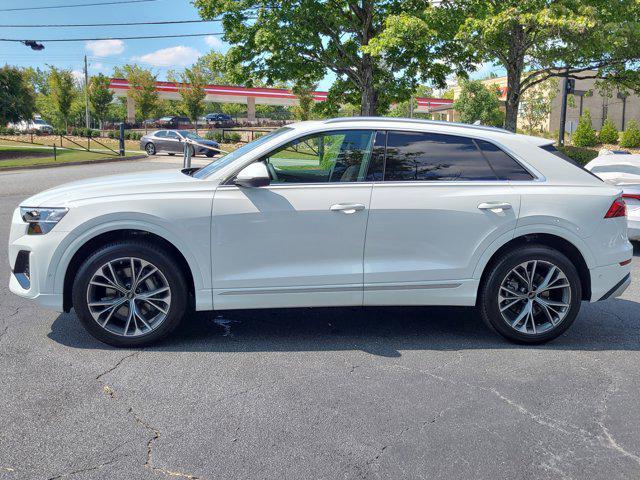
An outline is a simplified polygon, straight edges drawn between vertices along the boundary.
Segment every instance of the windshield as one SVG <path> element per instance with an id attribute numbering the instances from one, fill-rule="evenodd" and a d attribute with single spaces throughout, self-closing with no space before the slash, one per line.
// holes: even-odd
<path id="1" fill-rule="evenodd" d="M 224 167 L 230 164 L 234 161 L 255 148 L 270 140 L 287 132 L 293 129 L 289 127 L 281 127 L 253 141 L 246 144 L 234 151 L 216 160 L 194 173 L 194 178 L 204 178 Z"/>
<path id="2" fill-rule="evenodd" d="M 35 124 L 39 124 L 46 125 L 46 122 L 41 119 L 37 119 L 33 120 L 34 125 Z"/>
<path id="3" fill-rule="evenodd" d="M 181 136 L 195 140 L 202 140 L 202 137 L 199 136 L 195 134 L 185 130 L 179 130 L 178 132 Z"/>

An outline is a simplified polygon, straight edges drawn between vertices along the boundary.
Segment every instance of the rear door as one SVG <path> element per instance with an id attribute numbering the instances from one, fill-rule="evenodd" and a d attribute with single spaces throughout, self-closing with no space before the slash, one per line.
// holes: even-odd
<path id="1" fill-rule="evenodd" d="M 465 137 L 424 132 L 388 131 L 386 153 L 383 164 L 369 174 L 379 180 L 373 186 L 364 257 L 364 305 L 421 304 L 470 305 L 474 303 L 477 285 L 472 279 L 475 266 L 484 249 L 494 240 L 515 230 L 521 200 L 506 178 L 494 170 L 488 160 L 488 154 L 498 155 L 487 142 L 486 153 L 478 141 Z"/>

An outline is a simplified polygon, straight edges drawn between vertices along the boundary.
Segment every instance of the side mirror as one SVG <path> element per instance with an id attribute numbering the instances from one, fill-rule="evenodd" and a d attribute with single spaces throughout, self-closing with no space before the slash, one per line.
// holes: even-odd
<path id="1" fill-rule="evenodd" d="M 256 162 L 249 165 L 239 172 L 234 181 L 234 184 L 241 187 L 260 187 L 270 185 L 270 176 L 266 166 L 263 162 Z"/>

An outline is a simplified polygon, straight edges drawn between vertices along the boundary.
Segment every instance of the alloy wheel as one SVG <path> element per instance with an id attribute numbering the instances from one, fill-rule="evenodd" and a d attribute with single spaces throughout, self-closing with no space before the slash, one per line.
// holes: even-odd
<path id="1" fill-rule="evenodd" d="M 157 267 L 145 260 L 133 257 L 123 257 L 105 263 L 94 273 L 87 287 L 87 305 L 94 320 L 104 329 L 111 333 L 126 337 L 135 337 L 147 334 L 157 329 L 167 317 L 171 304 L 171 289 L 165 276 Z"/>
<path id="2" fill-rule="evenodd" d="M 509 271 L 501 283 L 498 295 L 498 304 L 503 320 L 512 328 L 521 333 L 532 335 L 544 333 L 557 327 L 566 318 L 571 306 L 571 286 L 567 277 L 560 267 L 550 262 L 541 260 L 532 260 L 520 264 Z"/>
<path id="3" fill-rule="evenodd" d="M 146 151 L 148 155 L 154 155 L 155 153 L 155 147 L 153 144 L 149 143 L 146 146 Z"/>

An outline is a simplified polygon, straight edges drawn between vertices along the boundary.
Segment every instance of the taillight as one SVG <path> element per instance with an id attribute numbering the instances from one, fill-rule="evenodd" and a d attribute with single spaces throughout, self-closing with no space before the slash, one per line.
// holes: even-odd
<path id="1" fill-rule="evenodd" d="M 622 197 L 617 197 L 613 202 L 607 212 L 604 218 L 609 218 L 626 217 L 626 205 Z"/>

